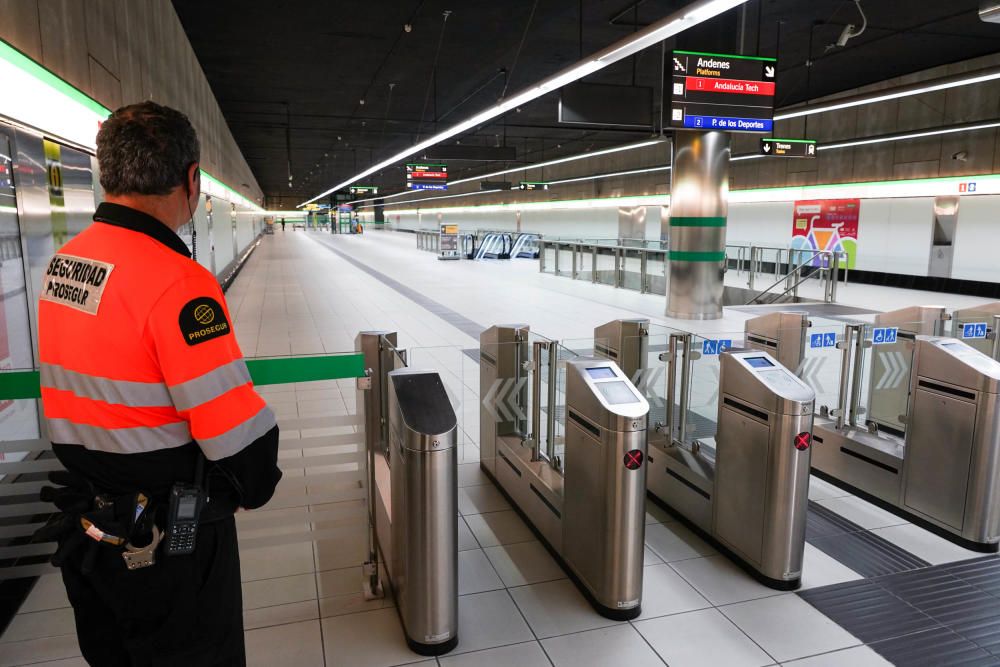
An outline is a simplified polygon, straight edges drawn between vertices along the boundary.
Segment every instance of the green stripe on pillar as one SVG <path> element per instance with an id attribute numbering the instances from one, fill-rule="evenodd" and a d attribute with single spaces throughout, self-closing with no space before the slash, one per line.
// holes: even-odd
<path id="1" fill-rule="evenodd" d="M 682 251 L 669 251 L 669 260 L 674 261 L 705 262 L 720 262 L 725 260 L 726 256 L 725 252 L 704 252 Z"/>
<path id="2" fill-rule="evenodd" d="M 685 217 L 679 216 L 670 218 L 670 226 L 675 227 L 725 227 L 727 218 L 723 217 Z"/>

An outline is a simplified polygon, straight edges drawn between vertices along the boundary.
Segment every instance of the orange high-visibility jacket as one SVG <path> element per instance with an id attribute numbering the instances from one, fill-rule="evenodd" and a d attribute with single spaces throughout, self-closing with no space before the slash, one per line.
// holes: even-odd
<path id="1" fill-rule="evenodd" d="M 276 427 L 274 415 L 254 389 L 235 336 L 222 290 L 212 274 L 193 260 L 181 238 L 152 217 L 124 206 L 102 203 L 95 214 L 95 223 L 62 247 L 50 262 L 43 277 L 38 316 L 42 397 L 49 438 L 54 442 L 114 454 L 140 454 L 178 448 L 196 441 L 210 462 L 233 456 Z"/>

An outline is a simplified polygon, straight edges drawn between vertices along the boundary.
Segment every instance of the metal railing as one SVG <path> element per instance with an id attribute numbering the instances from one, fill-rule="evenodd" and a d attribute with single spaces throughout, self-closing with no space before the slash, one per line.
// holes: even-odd
<path id="1" fill-rule="evenodd" d="M 415 230 L 417 249 L 433 252 L 439 252 L 440 246 L 440 232 L 436 230 Z"/>
<path id="2" fill-rule="evenodd" d="M 543 238 L 538 241 L 540 272 L 652 294 L 666 295 L 668 248 L 665 241 L 645 241 L 637 239 L 563 239 Z M 799 298 L 799 287 L 809 280 L 822 281 L 822 301 L 829 303 L 836 302 L 838 283 L 848 281 L 848 255 L 840 252 L 802 250 L 769 246 L 731 244 L 726 246 L 726 268 L 739 276 L 746 275 L 748 289 L 757 292 L 747 303 L 772 303 Z M 762 278 L 772 281 L 763 291 L 756 288 Z"/>
<path id="3" fill-rule="evenodd" d="M 841 252 L 789 250 L 787 255 L 788 265 L 775 263 L 776 273 L 780 273 L 783 266 L 787 266 L 787 272 L 751 298 L 748 304 L 773 304 L 789 298 L 793 300 L 798 298 L 800 285 L 807 280 L 814 279 L 821 280 L 823 287 L 823 300 L 826 304 L 835 302 L 841 267 Z M 748 288 L 753 289 L 755 272 L 751 269 L 749 273 Z M 752 267 L 755 260 L 755 246 L 750 246 L 750 262 Z"/>

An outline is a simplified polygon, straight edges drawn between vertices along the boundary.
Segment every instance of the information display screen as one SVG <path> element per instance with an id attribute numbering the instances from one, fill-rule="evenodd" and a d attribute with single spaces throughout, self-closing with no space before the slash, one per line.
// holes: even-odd
<path id="1" fill-rule="evenodd" d="M 443 164 L 409 163 L 405 165 L 406 171 L 406 188 L 412 190 L 447 190 L 448 170 L 447 165 Z"/>
<path id="2" fill-rule="evenodd" d="M 609 404 L 614 405 L 632 403 L 638 402 L 638 399 L 628 383 L 621 381 L 616 381 L 612 382 L 602 382 L 595 385 Z"/>
<path id="3" fill-rule="evenodd" d="M 587 372 L 591 379 L 611 379 L 617 377 L 612 368 L 608 367 L 597 367 L 595 368 L 587 368 Z"/>
<path id="4" fill-rule="evenodd" d="M 674 50 L 670 65 L 672 74 L 670 82 L 671 98 L 670 125 L 675 128 L 701 130 L 717 130 L 741 132 L 771 132 L 773 128 L 773 113 L 776 72 L 776 59 L 763 57 L 717 54 Z"/>
<path id="5" fill-rule="evenodd" d="M 773 363 L 765 357 L 751 357 L 745 359 L 746 363 L 753 368 L 768 368 L 775 367 Z"/>

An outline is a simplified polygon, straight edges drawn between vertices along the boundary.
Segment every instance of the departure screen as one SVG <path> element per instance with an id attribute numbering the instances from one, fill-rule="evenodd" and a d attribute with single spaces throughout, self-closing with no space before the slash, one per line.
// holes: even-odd
<path id="1" fill-rule="evenodd" d="M 746 358 L 745 360 L 748 365 L 754 368 L 766 368 L 773 367 L 774 364 L 764 357 L 752 357 L 750 358 Z"/>
<path id="2" fill-rule="evenodd" d="M 604 379 L 611 379 L 617 377 L 612 368 L 608 367 L 597 367 L 595 368 L 586 368 L 587 372 L 591 379 L 597 380 Z"/>
<path id="3" fill-rule="evenodd" d="M 614 405 L 632 403 L 638 402 L 638 399 L 627 383 L 623 381 L 617 381 L 613 382 L 602 382 L 595 385 L 608 403 Z"/>

